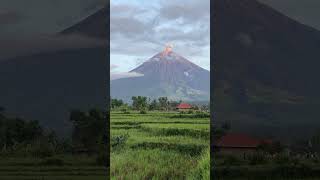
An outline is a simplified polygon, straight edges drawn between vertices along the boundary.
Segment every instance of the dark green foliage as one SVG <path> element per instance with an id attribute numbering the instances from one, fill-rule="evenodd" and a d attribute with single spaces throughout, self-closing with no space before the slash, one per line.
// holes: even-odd
<path id="1" fill-rule="evenodd" d="M 151 102 L 149 105 L 149 109 L 150 111 L 155 110 L 157 110 L 159 107 L 159 105 L 156 99 L 155 99 L 152 101 Z"/>
<path id="2" fill-rule="evenodd" d="M 178 115 L 174 115 L 170 117 L 173 118 L 198 118 L 196 119 L 201 118 L 210 118 L 210 114 L 205 112 L 197 111 L 195 113 L 189 114 L 182 111 L 182 113 L 181 111 Z"/>
<path id="3" fill-rule="evenodd" d="M 124 106 L 123 100 L 119 99 L 120 100 L 116 99 L 111 99 L 111 108 L 113 109 L 121 107 L 123 104 Z"/>
<path id="4" fill-rule="evenodd" d="M 111 147 L 114 148 L 118 148 L 124 146 L 129 137 L 129 134 L 125 134 L 123 135 L 113 136 L 111 139 Z"/>
<path id="5" fill-rule="evenodd" d="M 0 148 L 2 149 L 1 153 L 6 155 L 29 156 L 38 157 L 42 158 L 51 156 L 57 153 L 65 151 L 67 146 L 64 141 L 63 144 L 53 132 L 44 131 L 39 124 L 38 121 L 29 121 L 18 118 L 11 118 L 7 117 L 4 113 L 1 113 L 0 122 Z"/>
<path id="6" fill-rule="evenodd" d="M 170 128 L 166 128 L 155 130 L 153 130 L 149 128 L 142 128 L 140 129 L 146 132 L 152 133 L 156 135 L 169 136 L 186 136 L 202 138 L 209 138 L 210 136 L 210 132 L 206 131 L 199 130 L 193 129 L 188 129 Z"/>
<path id="7" fill-rule="evenodd" d="M 159 106 L 161 110 L 166 110 L 167 112 L 169 104 L 168 99 L 167 97 L 160 97 L 159 99 L 158 97 Z"/>
<path id="8" fill-rule="evenodd" d="M 107 133 L 106 126 L 107 126 L 106 121 L 105 114 L 104 112 L 97 109 L 91 109 L 88 113 L 82 112 L 78 110 L 72 111 L 70 117 L 70 119 L 74 126 L 72 141 L 72 142 L 76 152 L 78 148 L 86 151 L 90 154 L 99 152 L 99 148 L 107 143 L 106 134 Z"/>
<path id="9" fill-rule="evenodd" d="M 15 118 L 11 119 L 4 116 L 4 117 L 0 119 L 0 146 L 4 148 L 10 147 L 17 143 L 27 142 L 31 142 L 37 138 L 43 135 L 43 131 L 40 126 L 38 122 L 39 121 L 25 121 L 21 119 Z"/>
<path id="10" fill-rule="evenodd" d="M 141 96 L 133 96 L 132 99 L 133 103 L 132 104 L 133 109 L 136 110 L 140 111 L 141 110 L 146 109 L 147 105 L 147 97 Z"/>
<path id="11" fill-rule="evenodd" d="M 143 109 L 142 110 L 141 109 L 139 113 L 142 114 L 147 114 L 147 111 Z"/>
<path id="12" fill-rule="evenodd" d="M 126 105 L 122 105 L 120 108 L 120 111 L 124 113 L 125 114 L 130 114 L 129 107 L 125 104 Z"/>

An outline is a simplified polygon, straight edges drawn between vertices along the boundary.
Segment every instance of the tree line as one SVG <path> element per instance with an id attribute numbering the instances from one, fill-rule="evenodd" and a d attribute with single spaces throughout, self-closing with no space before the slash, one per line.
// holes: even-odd
<path id="1" fill-rule="evenodd" d="M 111 110 L 119 110 L 126 111 L 130 109 L 139 111 L 141 112 L 158 110 L 161 111 L 171 111 L 176 110 L 176 107 L 183 101 L 176 101 L 170 100 L 166 97 L 160 97 L 156 99 L 152 99 L 144 96 L 134 96 L 130 99 L 132 100 L 132 104 L 130 105 L 122 100 L 120 99 L 111 98 L 111 103 L 110 101 L 111 106 Z M 209 105 L 203 105 L 201 106 L 197 105 L 193 105 L 193 109 L 196 110 L 203 110 L 208 111 L 209 109 Z"/>
<path id="2" fill-rule="evenodd" d="M 108 139 L 107 118 L 107 112 L 97 109 L 92 109 L 87 112 L 76 110 L 71 111 L 69 119 L 73 126 L 72 135 L 71 137 L 66 137 L 62 138 L 57 136 L 53 131 L 45 129 L 39 124 L 39 121 L 33 120 L 28 120 L 16 117 L 11 117 L 5 113 L 4 108 L 0 108 L 0 155 L 11 156 L 29 156 L 42 158 L 62 154 L 73 154 L 84 153 L 88 155 L 99 155 L 101 163 L 105 163 L 108 161 L 107 148 Z"/>

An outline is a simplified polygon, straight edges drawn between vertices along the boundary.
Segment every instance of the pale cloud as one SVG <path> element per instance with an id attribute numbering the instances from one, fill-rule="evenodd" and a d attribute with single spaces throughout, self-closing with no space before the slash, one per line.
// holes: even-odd
<path id="1" fill-rule="evenodd" d="M 136 60 L 139 55 L 139 64 L 142 59 L 146 60 L 155 54 L 163 50 L 164 47 L 169 41 L 175 45 L 174 51 L 186 57 L 190 60 L 203 67 L 209 70 L 210 64 L 210 53 L 207 52 L 210 45 L 210 0 L 201 0 L 197 1 L 191 0 L 178 0 L 168 1 L 156 0 L 151 3 L 142 3 L 145 1 L 135 1 L 129 4 L 127 0 L 117 0 L 114 4 L 111 0 L 111 15 L 110 19 L 111 27 L 111 37 L 110 47 L 111 57 L 116 54 L 126 56 L 125 60 L 132 59 L 128 63 L 132 64 L 125 67 L 131 67 L 137 64 Z M 111 63 L 117 63 L 120 59 L 111 59 Z M 123 70 L 130 70 L 125 68 L 119 67 Z M 120 8 L 124 11 L 119 11 Z"/>
<path id="2" fill-rule="evenodd" d="M 114 80 L 123 78 L 127 78 L 140 77 L 145 75 L 139 73 L 133 72 L 122 72 L 120 73 L 111 73 L 110 76 L 110 80 Z"/>

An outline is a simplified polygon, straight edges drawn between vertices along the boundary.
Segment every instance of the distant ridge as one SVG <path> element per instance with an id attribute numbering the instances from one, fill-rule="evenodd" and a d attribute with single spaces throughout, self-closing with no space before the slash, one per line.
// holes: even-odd
<path id="1" fill-rule="evenodd" d="M 62 31 L 61 34 L 78 34 L 85 35 L 90 37 L 99 38 L 106 38 L 107 36 L 107 32 L 109 32 L 107 29 L 107 12 L 108 14 L 106 6 L 97 12 L 87 17 L 83 20 L 76 24 Z"/>

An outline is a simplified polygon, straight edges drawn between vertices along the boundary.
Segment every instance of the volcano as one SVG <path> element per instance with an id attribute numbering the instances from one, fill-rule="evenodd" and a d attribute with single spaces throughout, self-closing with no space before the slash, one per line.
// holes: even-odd
<path id="1" fill-rule="evenodd" d="M 215 123 L 230 122 L 233 130 L 250 133 L 257 135 L 275 137 L 287 140 L 293 140 L 303 134 L 305 138 L 312 135 L 320 125 L 317 107 L 319 106 L 320 98 L 319 92 L 320 88 L 319 78 L 320 34 L 318 30 L 298 22 L 277 11 L 270 7 L 255 0 L 214 0 L 213 19 L 214 29 L 212 45 L 215 53 L 213 64 L 215 68 L 214 85 L 215 89 L 214 98 L 216 115 Z"/>
<path id="2" fill-rule="evenodd" d="M 141 74 L 141 76 L 137 77 L 124 78 L 111 81 L 111 97 L 123 99 L 127 101 L 131 99 L 132 96 L 146 96 L 152 98 L 156 98 L 165 96 L 172 100 L 199 101 L 209 101 L 210 89 L 210 72 L 191 62 L 185 58 L 173 51 L 172 52 L 172 47 L 167 46 L 163 52 L 158 53 L 138 67 L 129 72 Z"/>
<path id="3" fill-rule="evenodd" d="M 29 120 L 38 120 L 43 127 L 54 130 L 60 136 L 70 136 L 72 126 L 69 117 L 70 111 L 74 109 L 79 109 L 86 111 L 92 108 L 105 109 L 106 95 L 109 90 L 105 83 L 109 80 L 107 71 L 109 67 L 107 59 L 109 55 L 106 50 L 108 48 L 107 43 L 100 43 L 94 46 L 88 45 L 81 47 L 77 46 L 77 42 L 69 44 L 68 48 L 55 49 L 43 52 L 31 53 L 0 61 L 0 81 L 1 85 L 0 92 L 0 106 L 5 108 L 7 113 Z M 83 20 L 61 32 L 51 36 L 59 36 L 62 41 L 64 36 L 67 38 L 74 35 L 87 38 L 91 38 L 95 41 L 107 42 L 108 34 L 108 25 L 105 23 L 108 18 L 107 8 L 102 8 L 100 11 L 83 19 Z M 28 42 L 27 44 L 33 44 L 33 42 Z"/>

